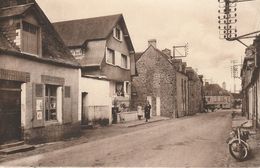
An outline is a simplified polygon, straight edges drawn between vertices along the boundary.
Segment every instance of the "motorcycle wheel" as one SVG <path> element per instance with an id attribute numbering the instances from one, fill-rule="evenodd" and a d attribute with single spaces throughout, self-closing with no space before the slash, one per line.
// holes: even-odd
<path id="1" fill-rule="evenodd" d="M 240 141 L 242 142 L 240 144 L 238 140 L 235 140 L 237 141 L 233 141 L 230 145 L 229 143 L 229 149 L 230 153 L 232 156 L 234 158 L 239 161 L 242 161 L 246 159 L 248 155 L 248 151 L 249 153 L 247 146 L 244 142 Z"/>

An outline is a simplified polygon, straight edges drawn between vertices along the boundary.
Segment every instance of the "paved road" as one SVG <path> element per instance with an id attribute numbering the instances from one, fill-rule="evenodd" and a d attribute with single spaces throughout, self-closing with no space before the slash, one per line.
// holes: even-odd
<path id="1" fill-rule="evenodd" d="M 74 146 L 60 150 L 54 151 L 49 153 L 41 154 L 0 164 L 3 166 L 122 166 L 120 167 L 129 166 L 183 166 L 219 166 L 217 167 L 228 166 L 230 158 L 225 141 L 231 126 L 231 117 L 230 112 L 220 111 L 221 112 L 216 112 L 198 115 L 193 117 L 171 120 L 160 122 L 160 124 L 136 131 L 99 140 Z"/>

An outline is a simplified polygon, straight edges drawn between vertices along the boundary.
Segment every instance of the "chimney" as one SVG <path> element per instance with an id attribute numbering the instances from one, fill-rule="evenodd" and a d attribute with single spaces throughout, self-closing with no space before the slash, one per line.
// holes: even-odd
<path id="1" fill-rule="evenodd" d="M 162 49 L 162 52 L 170 57 L 172 57 L 171 52 L 171 50 L 167 48 L 166 47 L 163 51 Z"/>
<path id="2" fill-rule="evenodd" d="M 205 82 L 205 86 L 208 86 L 209 84 L 209 82 Z"/>
<path id="3" fill-rule="evenodd" d="M 226 83 L 224 81 L 222 84 L 222 87 L 225 91 L 226 89 Z"/>
<path id="4" fill-rule="evenodd" d="M 154 48 L 158 48 L 156 46 L 157 40 L 155 39 L 150 39 L 152 40 L 148 40 L 148 48 L 151 44 Z"/>

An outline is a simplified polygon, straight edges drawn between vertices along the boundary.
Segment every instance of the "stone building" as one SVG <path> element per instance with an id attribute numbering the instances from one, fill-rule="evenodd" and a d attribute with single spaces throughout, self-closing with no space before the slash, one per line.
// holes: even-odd
<path id="1" fill-rule="evenodd" d="M 174 83 L 176 88 L 176 102 L 177 100 L 176 107 L 176 116 L 174 117 L 182 117 L 188 115 L 188 108 L 189 110 L 188 103 L 188 77 L 186 74 L 186 68 L 187 64 L 180 59 L 171 59 L 173 63 L 175 71 L 176 71 L 176 83 Z"/>
<path id="2" fill-rule="evenodd" d="M 183 63 L 182 60 L 173 59 L 171 55 L 171 51 L 168 49 L 161 51 L 156 47 L 156 40 L 150 40 L 148 43 L 148 48 L 144 52 L 136 54 L 136 60 L 137 76 L 133 77 L 132 92 L 132 108 L 135 109 L 140 103 L 143 107 L 146 101 L 148 100 L 152 106 L 152 115 L 156 116 L 156 115 L 175 118 L 182 117 L 188 114 L 188 78 L 186 74 L 186 63 Z"/>
<path id="3" fill-rule="evenodd" d="M 58 140 L 73 135 L 77 135 L 80 131 L 80 117 L 78 116 L 79 106 L 79 65 L 66 47 L 61 39 L 37 3 L 25 3 L 28 1 L 16 0 L 1 0 L 0 19 L 0 144 L 18 141 L 23 141 L 35 143 Z"/>
<path id="4" fill-rule="evenodd" d="M 247 118 L 253 121 L 253 125 L 256 127 L 259 127 L 260 119 L 259 121 L 260 109 L 260 100 L 259 96 L 260 92 L 260 75 L 259 71 L 260 61 L 260 53 L 260 36 L 257 36 L 254 41 L 252 45 L 248 47 L 245 51 L 245 56 L 241 72 L 242 86 L 242 113 L 247 116 Z"/>
<path id="5" fill-rule="evenodd" d="M 90 18 L 53 23 L 54 27 L 63 39 L 65 43 L 81 66 L 80 90 L 82 106 L 82 110 L 81 114 L 82 118 L 82 123 L 88 125 L 98 123 L 107 125 L 108 123 L 112 124 L 112 107 L 117 106 L 122 113 L 129 111 L 129 106 L 131 98 L 131 76 L 135 74 L 135 66 L 134 53 L 135 53 L 127 27 L 124 18 L 122 14 L 115 15 L 105 16 L 100 17 Z"/>
<path id="6" fill-rule="evenodd" d="M 196 71 L 194 71 L 191 67 L 187 67 L 186 70 L 188 78 L 188 98 L 189 106 L 188 115 L 193 115 L 197 113 L 198 112 L 203 112 L 203 96 L 202 92 L 203 86 L 203 76 L 198 75 Z"/>
<path id="7" fill-rule="evenodd" d="M 137 53 L 136 58 L 136 64 L 137 72 L 138 76 L 133 77 L 132 82 L 132 108 L 135 109 L 140 103 L 144 107 L 146 101 L 148 100 L 152 107 L 151 111 L 151 115 L 158 116 L 175 117 L 176 107 L 176 88 L 175 84 L 176 80 L 176 72 L 171 61 L 169 57 L 161 51 L 156 48 L 156 40 L 150 40 L 148 45 L 149 45 L 147 49 L 142 53 Z"/>

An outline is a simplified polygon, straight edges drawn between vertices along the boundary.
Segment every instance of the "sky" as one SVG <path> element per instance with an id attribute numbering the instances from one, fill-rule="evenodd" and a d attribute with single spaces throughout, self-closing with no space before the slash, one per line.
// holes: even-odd
<path id="1" fill-rule="evenodd" d="M 157 48 L 161 50 L 167 48 L 171 49 L 175 46 L 189 44 L 189 55 L 182 60 L 202 74 L 209 82 L 221 84 L 226 81 L 227 90 L 234 91 L 234 82 L 236 85 L 236 90 L 240 90 L 240 80 L 236 78 L 235 83 L 231 76 L 231 60 L 236 60 L 239 65 L 244 56 L 245 46 L 236 41 L 228 41 L 219 39 L 218 22 L 218 8 L 219 4 L 217 0 L 72 0 L 36 0 L 51 22 L 70 20 L 110 15 L 121 13 L 123 14 L 129 32 L 136 52 L 144 51 L 148 46 L 148 39 L 157 39 Z M 249 33 L 260 29 L 260 0 L 237 3 L 237 21 L 236 26 L 238 31 L 238 35 Z M 249 45 L 253 42 L 253 38 L 243 42 Z"/>

